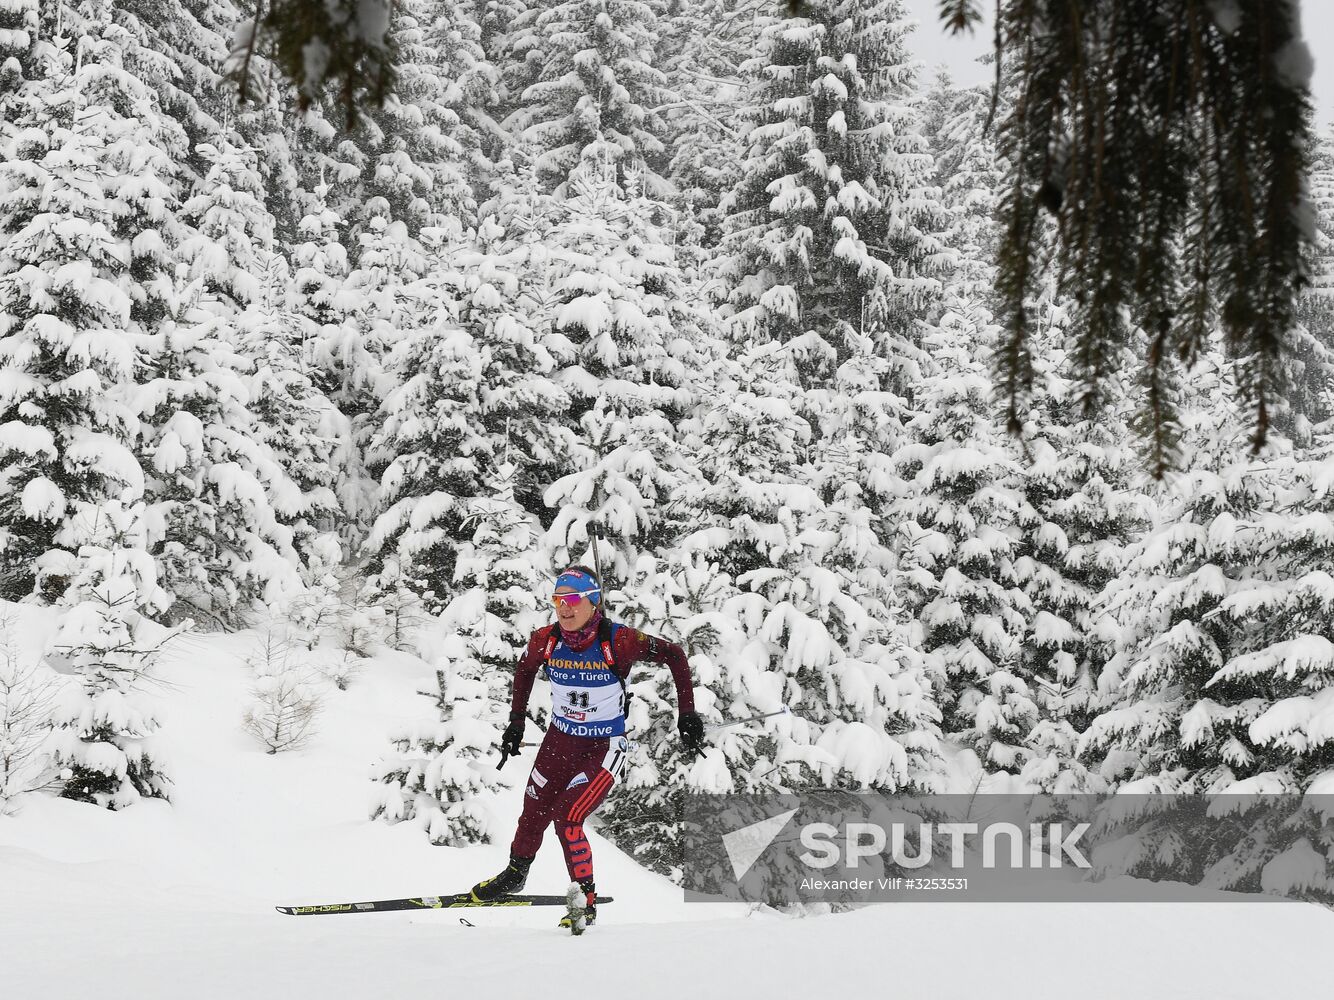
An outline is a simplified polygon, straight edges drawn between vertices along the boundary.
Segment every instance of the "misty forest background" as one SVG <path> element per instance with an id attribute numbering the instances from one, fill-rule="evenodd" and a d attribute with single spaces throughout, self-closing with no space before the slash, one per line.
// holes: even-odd
<path id="1" fill-rule="evenodd" d="M 1030 303 L 1036 378 L 1018 436 L 1005 433 L 993 390 L 997 221 L 1007 171 L 995 152 L 991 89 L 959 87 L 909 57 L 910 23 L 899 0 L 824 0 L 789 19 L 766 0 L 400 0 L 391 29 L 400 55 L 397 94 L 351 123 L 336 92 L 304 109 L 260 50 L 249 103 L 223 77 L 245 6 L 216 0 L 0 0 L 0 600 L 56 607 L 61 623 L 40 664 L 0 657 L 0 803 L 42 790 L 117 808 L 170 791 L 141 698 L 155 652 L 183 630 L 257 629 L 257 709 L 246 725 L 274 751 L 300 741 L 318 682 L 349 688 L 385 646 L 417 653 L 437 671 L 438 723 L 386 736 L 375 815 L 420 823 L 436 844 L 507 838 L 487 810 L 513 664 L 530 630 L 550 620 L 546 596 L 554 569 L 590 558 L 590 524 L 606 529 L 600 553 L 614 616 L 686 647 L 706 723 L 792 708 L 790 717 L 719 735 L 699 760 L 681 754 L 667 672 L 636 671 L 630 723 L 641 747 L 600 828 L 648 866 L 677 871 L 676 816 L 686 791 L 943 790 L 951 747 L 966 747 L 1022 788 L 1046 791 L 1334 791 L 1334 138 L 1320 122 L 1309 154 L 1316 251 L 1286 358 L 1291 383 L 1261 452 L 1250 449 L 1250 410 L 1223 335 L 1166 366 L 1172 472 L 1149 475 L 1141 347 L 1090 384 L 1073 376 L 1080 304 L 1059 297 L 1053 273 Z M 1003 120 L 1015 94 L 1004 71 L 994 114 Z M 46 699 L 59 672 L 79 680 Z"/>

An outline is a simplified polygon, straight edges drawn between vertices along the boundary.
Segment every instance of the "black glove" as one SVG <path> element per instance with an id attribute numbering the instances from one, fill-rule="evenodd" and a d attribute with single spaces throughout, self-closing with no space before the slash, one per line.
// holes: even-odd
<path id="1" fill-rule="evenodd" d="M 681 713 L 678 719 L 678 730 L 684 747 L 688 752 L 701 753 L 703 746 L 703 738 L 704 728 L 702 720 L 697 712 L 690 711 Z"/>
<path id="2" fill-rule="evenodd" d="M 523 713 L 511 713 L 509 725 L 505 729 L 500 742 L 501 752 L 501 759 L 497 769 L 502 768 L 508 756 L 518 755 L 525 729 L 526 719 Z"/>

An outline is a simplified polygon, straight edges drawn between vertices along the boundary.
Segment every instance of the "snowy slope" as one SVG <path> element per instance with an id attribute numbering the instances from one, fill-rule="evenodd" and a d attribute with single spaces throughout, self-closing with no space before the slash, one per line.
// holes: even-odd
<path id="1" fill-rule="evenodd" d="M 908 996 L 1032 997 L 1036 988 L 1077 992 L 1080 997 L 1235 997 L 1307 991 L 1328 977 L 1327 950 L 1334 914 L 1307 905 L 1217 902 L 1185 905 L 1070 904 L 1034 906 L 928 904 L 871 907 L 852 914 L 796 919 L 752 913 L 735 904 L 685 905 L 671 883 L 645 872 L 594 835 L 600 889 L 617 897 L 592 932 L 577 940 L 553 928 L 557 911 L 468 911 L 464 927 L 457 911 L 293 918 L 276 914 L 272 905 L 457 891 L 503 864 L 505 844 L 458 850 L 432 847 L 418 829 L 367 821 L 368 765 L 387 747 L 385 733 L 431 706 L 413 691 L 430 674 L 423 662 L 401 654 L 382 657 L 345 692 L 331 692 L 318 739 L 305 751 L 271 757 L 258 750 L 238 728 L 251 677 L 242 660 L 254 635 L 195 636 L 163 658 L 157 700 L 176 790 L 172 805 L 148 801 L 116 814 L 61 800 L 30 797 L 19 817 L 0 818 L 0 996 L 140 998 L 409 996 L 424 991 L 448 997 L 529 997 L 546 988 L 630 994 L 638 998 L 838 996 L 854 990 Z M 554 843 L 536 862 L 530 889 L 560 892 L 565 876 Z M 28 609 L 20 628 L 25 645 L 38 642 L 50 623 Z M 1110 967 L 1090 969 L 1093 952 L 1123 956 Z M 507 803 L 516 817 L 520 790 L 514 789 Z"/>

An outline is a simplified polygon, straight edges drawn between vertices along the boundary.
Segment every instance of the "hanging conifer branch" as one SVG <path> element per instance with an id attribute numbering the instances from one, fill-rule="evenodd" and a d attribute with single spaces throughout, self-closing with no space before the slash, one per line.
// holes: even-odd
<path id="1" fill-rule="evenodd" d="M 397 5 L 395 0 L 268 0 L 256 0 L 252 17 L 238 25 L 228 63 L 228 76 L 237 84 L 241 101 L 247 100 L 254 86 L 254 56 L 262 50 L 296 87 L 299 107 L 304 111 L 312 102 L 336 88 L 337 99 L 347 116 L 350 128 L 367 106 L 381 106 L 394 87 L 396 56 L 389 28 Z"/>
<path id="2" fill-rule="evenodd" d="M 1016 101 L 999 126 L 998 147 L 1011 172 L 1003 204 L 998 286 L 1005 337 L 998 359 L 1011 430 L 1017 430 L 1032 381 L 1031 320 L 1023 307 L 1039 278 L 1043 212 L 1056 218 L 1060 291 L 1078 303 L 1075 354 L 1086 407 L 1093 407 L 1121 349 L 1137 344 L 1149 367 L 1146 422 L 1155 468 L 1168 468 L 1174 394 L 1165 391 L 1159 366 L 1194 360 L 1210 330 L 1221 326 L 1238 369 L 1238 384 L 1254 410 L 1254 447 L 1264 444 L 1274 399 L 1285 394 L 1282 360 L 1291 335 L 1298 292 L 1309 282 L 1303 256 L 1311 239 L 1304 202 L 1310 55 L 1300 37 L 1297 0 L 1252 4 L 1223 4 L 1198 0 L 1008 0 L 997 5 L 997 60 L 1014 74 Z M 952 32 L 972 28 L 981 18 L 980 0 L 940 0 L 941 19 Z"/>
<path id="3" fill-rule="evenodd" d="M 976 0 L 940 0 L 940 18 L 944 26 L 951 32 L 956 34 L 966 30 L 971 30 L 981 22 L 982 16 L 980 3 Z"/>

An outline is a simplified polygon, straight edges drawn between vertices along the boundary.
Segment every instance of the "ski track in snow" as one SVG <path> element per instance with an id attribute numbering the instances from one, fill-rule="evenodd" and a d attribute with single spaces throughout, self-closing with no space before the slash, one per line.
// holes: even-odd
<path id="1" fill-rule="evenodd" d="M 387 734 L 403 721 L 433 710 L 414 690 L 432 676 L 420 659 L 384 654 L 344 692 L 330 691 L 316 740 L 304 751 L 269 757 L 241 732 L 239 722 L 251 678 L 243 660 L 254 634 L 191 636 L 162 659 L 155 696 L 175 789 L 172 805 L 146 801 L 117 814 L 62 800 L 28 797 L 19 816 L 0 818 L 0 995 L 11 997 L 193 998 L 402 997 L 421 990 L 450 997 L 533 997 L 535 990 L 573 988 L 655 998 L 884 996 L 1022 998 L 1056 990 L 1085 999 L 1305 996 L 1326 979 L 1334 913 L 1309 904 L 1233 902 L 1224 894 L 1201 893 L 1201 904 L 930 904 L 873 906 L 847 914 L 793 919 L 732 904 L 685 904 L 669 881 L 642 870 L 593 833 L 600 891 L 618 899 L 601 910 L 599 925 L 577 940 L 554 927 L 559 909 L 446 911 L 287 918 L 272 909 L 278 903 L 329 902 L 460 891 L 503 865 L 507 844 L 435 849 L 416 826 L 368 821 L 369 764 L 389 746 Z M 528 890 L 559 893 L 567 882 L 556 844 L 548 842 L 534 866 Z M 19 634 L 35 650 L 47 625 L 26 608 Z M 521 788 L 506 795 L 507 821 L 517 817 Z M 524 761 L 506 766 L 512 782 L 527 774 Z"/>

